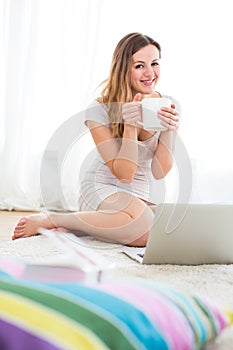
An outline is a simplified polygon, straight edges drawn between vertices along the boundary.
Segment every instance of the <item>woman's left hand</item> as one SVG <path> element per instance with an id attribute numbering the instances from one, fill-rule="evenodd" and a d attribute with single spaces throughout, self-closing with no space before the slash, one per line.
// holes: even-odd
<path id="1" fill-rule="evenodd" d="M 158 116 L 161 121 L 161 125 L 165 127 L 166 129 L 170 130 L 174 130 L 174 131 L 178 130 L 179 124 L 178 111 L 176 111 L 176 107 L 175 104 L 171 104 L 171 108 L 167 107 L 163 107 L 157 112 Z"/>

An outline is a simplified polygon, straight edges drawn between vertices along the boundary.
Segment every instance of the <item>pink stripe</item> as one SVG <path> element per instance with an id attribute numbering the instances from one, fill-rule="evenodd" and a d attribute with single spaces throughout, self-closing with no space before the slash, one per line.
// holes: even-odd
<path id="1" fill-rule="evenodd" d="M 166 302 L 163 297 L 138 286 L 135 289 L 135 286 L 115 284 L 106 284 L 102 283 L 98 285 L 99 288 L 109 292 L 114 295 L 122 297 L 127 301 L 145 312 L 154 323 L 155 325 L 169 343 L 169 349 L 180 350 L 184 350 L 191 349 L 194 342 L 193 334 L 183 314 L 170 302 L 166 298 Z"/>
<path id="2" fill-rule="evenodd" d="M 220 308 L 219 308 L 213 303 L 209 300 L 202 296 L 197 298 L 201 299 L 199 300 L 201 301 L 211 310 L 214 315 L 215 320 L 219 321 L 218 322 L 219 330 L 218 328 L 218 333 L 220 333 L 228 324 L 229 323 Z"/>

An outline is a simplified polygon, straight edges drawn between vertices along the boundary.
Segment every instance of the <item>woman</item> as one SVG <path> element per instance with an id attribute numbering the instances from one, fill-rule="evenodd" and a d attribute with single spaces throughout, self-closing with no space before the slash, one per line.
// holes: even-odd
<path id="1" fill-rule="evenodd" d="M 14 230 L 13 239 L 35 235 L 40 227 L 51 229 L 62 228 L 72 231 L 82 231 L 102 241 L 121 243 L 131 246 L 145 246 L 147 241 L 154 214 L 155 204 L 149 201 L 149 187 L 148 180 L 151 174 L 156 180 L 164 177 L 172 167 L 172 156 L 178 125 L 178 113 L 173 99 L 170 107 L 163 107 L 158 113 L 161 123 L 167 130 L 160 132 L 153 132 L 143 129 L 142 125 L 141 106 L 140 101 L 145 98 L 158 98 L 164 96 L 154 90 L 160 76 L 160 68 L 159 64 L 161 53 L 160 45 L 150 37 L 137 33 L 131 33 L 120 40 L 114 52 L 109 76 L 104 85 L 101 96 L 88 107 L 86 115 L 86 122 L 98 150 L 98 156 L 91 168 L 87 173 L 81 187 L 81 195 L 79 200 L 80 212 L 66 214 L 56 213 L 32 215 L 21 219 Z"/>

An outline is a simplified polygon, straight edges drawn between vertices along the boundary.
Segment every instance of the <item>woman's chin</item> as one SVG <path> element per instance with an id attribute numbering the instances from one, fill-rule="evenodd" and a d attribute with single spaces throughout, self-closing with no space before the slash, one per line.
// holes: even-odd
<path id="1" fill-rule="evenodd" d="M 145 87 L 141 88 L 141 93 L 147 95 L 149 95 L 153 93 L 155 89 L 155 86 L 153 85 L 149 87 Z"/>
<path id="2" fill-rule="evenodd" d="M 139 92 L 143 95 L 148 95 L 149 96 L 153 94 L 154 93 L 154 89 L 148 90 L 149 89 L 141 91 Z"/>

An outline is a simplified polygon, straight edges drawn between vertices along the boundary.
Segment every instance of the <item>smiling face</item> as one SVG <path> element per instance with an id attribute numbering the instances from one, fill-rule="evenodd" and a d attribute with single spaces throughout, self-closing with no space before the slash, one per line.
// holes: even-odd
<path id="1" fill-rule="evenodd" d="M 159 51 L 156 46 L 149 44 L 136 52 L 132 57 L 131 81 L 131 86 L 133 94 L 140 93 L 148 95 L 152 94 L 160 75 L 160 71 L 159 60 L 160 55 Z"/>

